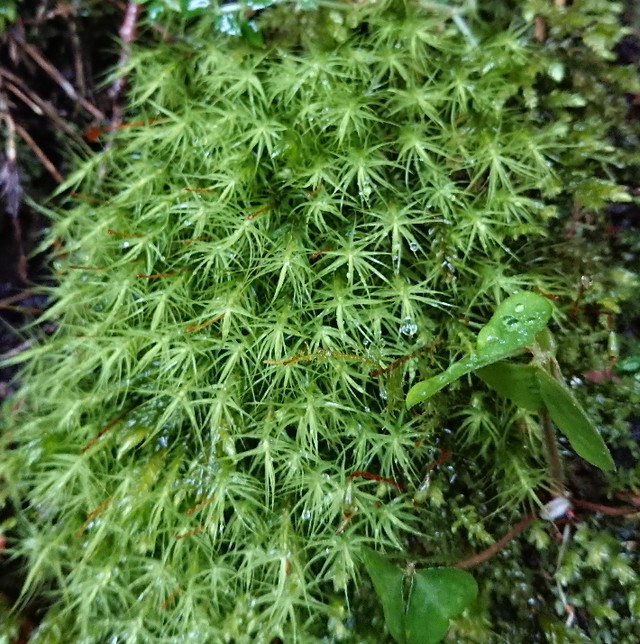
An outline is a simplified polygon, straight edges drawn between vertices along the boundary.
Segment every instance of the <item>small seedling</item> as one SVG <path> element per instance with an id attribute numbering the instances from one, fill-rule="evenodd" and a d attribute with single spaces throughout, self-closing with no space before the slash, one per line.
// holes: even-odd
<path id="1" fill-rule="evenodd" d="M 424 569 L 416 571 L 409 567 L 406 573 L 378 553 L 367 549 L 364 553 L 364 562 L 377 594 L 381 600 L 386 623 L 390 633 L 398 644 L 435 644 L 443 639 L 449 629 L 449 620 L 461 614 L 477 595 L 478 590 L 476 582 L 470 574 L 458 569 L 441 567 Z"/>
<path id="2" fill-rule="evenodd" d="M 549 417 L 566 437 L 576 453 L 593 465 L 605 471 L 614 469 L 613 459 L 603 440 L 588 416 L 564 381 L 554 354 L 554 342 L 547 325 L 552 313 L 552 307 L 547 299 L 534 293 L 522 292 L 508 298 L 498 306 L 490 321 L 479 331 L 476 344 L 477 352 L 454 363 L 445 371 L 412 387 L 408 394 L 406 404 L 408 408 L 426 400 L 447 385 L 468 373 L 474 372 L 491 387 L 520 407 L 540 413 L 545 435 L 549 430 Z M 554 480 L 560 476 L 552 463 L 558 462 L 555 443 L 544 438 Z M 526 349 L 534 355 L 530 364 L 511 363 L 504 360 Z"/>
<path id="3" fill-rule="evenodd" d="M 499 305 L 491 319 L 478 333 L 475 353 L 456 362 L 443 372 L 412 387 L 407 397 L 406 406 L 410 408 L 426 400 L 456 379 L 473 372 L 499 393 L 523 409 L 540 412 L 545 448 L 547 452 L 551 481 L 559 496 L 554 500 L 569 503 L 563 495 L 562 469 L 550 418 L 566 436 L 577 453 L 590 463 L 604 470 L 612 470 L 614 465 L 611 455 L 596 429 L 565 383 L 554 355 L 554 343 L 547 326 L 552 314 L 552 307 L 548 300 L 534 293 L 524 292 L 511 296 Z M 477 585 L 472 576 L 457 568 L 430 568 L 405 574 L 383 556 L 372 551 L 365 551 L 364 564 L 382 603 L 386 623 L 390 633 L 399 644 L 434 644 L 442 640 L 448 631 L 450 619 L 460 615 L 477 595 Z M 534 356 L 530 364 L 511 363 L 506 360 L 528 349 Z"/>

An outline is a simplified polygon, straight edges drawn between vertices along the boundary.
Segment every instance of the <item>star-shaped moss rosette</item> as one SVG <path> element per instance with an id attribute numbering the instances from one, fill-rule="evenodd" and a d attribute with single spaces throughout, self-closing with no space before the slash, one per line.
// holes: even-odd
<path id="1" fill-rule="evenodd" d="M 499 305 L 488 323 L 479 331 L 476 344 L 477 352 L 456 362 L 443 372 L 412 387 L 407 396 L 406 405 L 410 408 L 426 400 L 452 382 L 469 373 L 474 372 L 501 395 L 512 400 L 516 405 L 532 411 L 547 410 L 552 420 L 569 441 L 576 453 L 593 465 L 605 471 L 614 469 L 613 459 L 601 436 L 560 375 L 559 368 L 551 352 L 541 350 L 536 341 L 536 336 L 545 330 L 552 313 L 552 306 L 544 297 L 530 292 L 523 292 L 509 297 Z M 535 359 L 528 365 L 508 363 L 503 360 L 525 349 L 534 347 Z"/>

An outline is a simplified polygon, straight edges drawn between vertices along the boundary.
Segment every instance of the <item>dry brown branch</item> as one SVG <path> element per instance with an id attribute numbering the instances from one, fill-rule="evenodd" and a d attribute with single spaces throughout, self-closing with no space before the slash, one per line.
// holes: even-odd
<path id="1" fill-rule="evenodd" d="M 128 2 L 125 9 L 123 20 L 119 30 L 119 34 L 122 43 L 121 50 L 118 62 L 118 74 L 109 91 L 109 96 L 113 102 L 113 111 L 112 126 L 116 126 L 120 124 L 121 120 L 120 116 L 121 110 L 117 102 L 125 84 L 125 79 L 121 72 L 122 69 L 129 59 L 131 51 L 131 44 L 134 40 L 136 35 L 137 20 L 143 6 L 136 2 Z"/>
<path id="2" fill-rule="evenodd" d="M 543 17 L 539 16 L 536 16 L 534 22 L 534 37 L 537 42 L 544 42 L 546 39 L 546 23 Z"/>
<path id="3" fill-rule="evenodd" d="M 0 307 L 11 305 L 25 298 L 32 296 L 33 292 L 29 289 L 26 289 L 21 292 L 7 297 L 0 300 Z"/>
<path id="4" fill-rule="evenodd" d="M 34 341 L 33 338 L 25 341 L 19 345 L 11 349 L 5 353 L 0 355 L 0 360 L 6 360 L 11 357 L 19 354 L 31 347 Z"/>
<path id="5" fill-rule="evenodd" d="M 9 110 L 7 97 L 4 90 L 4 81 L 0 77 L 0 120 L 4 121 L 6 127 L 5 144 L 5 157 L 0 168 L 0 194 L 3 204 L 3 208 L 10 216 L 18 252 L 18 260 L 16 268 L 17 273 L 21 280 L 27 281 L 27 261 L 22 242 L 22 233 L 18 214 L 22 200 L 23 190 L 17 168 L 16 134 L 20 132 Z"/>
<path id="6" fill-rule="evenodd" d="M 34 102 L 17 87 L 13 83 L 9 82 L 5 82 L 4 85 L 8 92 L 9 92 L 15 96 L 31 109 L 33 112 L 39 116 L 43 116 L 44 114 L 43 110 Z"/>
<path id="7" fill-rule="evenodd" d="M 85 78 L 83 58 L 82 53 L 82 49 L 75 22 L 74 20 L 68 20 L 69 36 L 72 49 L 74 65 L 74 75 L 79 95 L 83 97 L 87 97 L 87 86 Z"/>
<path id="8" fill-rule="evenodd" d="M 29 107 L 33 111 L 40 116 L 44 115 L 51 119 L 55 126 L 79 145 L 86 146 L 81 136 L 65 121 L 51 104 L 43 99 L 29 88 L 20 78 L 5 68 L 0 65 L 0 77 L 4 77 L 6 90 L 15 96 Z"/>
<path id="9" fill-rule="evenodd" d="M 66 79 L 54 65 L 44 58 L 38 50 L 24 41 L 17 33 L 13 32 L 13 38 L 26 54 L 48 75 L 53 79 L 67 96 L 78 103 L 84 109 L 95 118 L 101 121 L 105 121 L 105 115 L 94 105 L 84 97 L 79 96 L 72 84 Z"/>
<path id="10" fill-rule="evenodd" d="M 63 183 L 64 179 L 52 163 L 26 130 L 16 123 L 16 132 L 25 143 L 29 147 L 45 168 L 57 183 Z"/>

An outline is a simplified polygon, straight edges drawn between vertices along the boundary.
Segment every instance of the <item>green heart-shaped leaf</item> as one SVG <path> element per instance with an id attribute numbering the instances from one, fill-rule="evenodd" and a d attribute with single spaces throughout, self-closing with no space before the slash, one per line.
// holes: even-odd
<path id="1" fill-rule="evenodd" d="M 605 471 L 609 471 L 615 469 L 614 461 L 604 441 L 582 407 L 569 389 L 562 385 L 559 381 L 543 370 L 538 368 L 536 372 L 540 393 L 551 418 L 561 432 L 566 436 L 576 453 L 593 465 Z"/>
<path id="2" fill-rule="evenodd" d="M 385 620 L 388 630 L 398 644 L 408 644 L 405 638 L 404 619 L 404 611 L 402 591 L 404 574 L 402 570 L 390 562 L 386 558 L 374 551 L 366 549 L 363 554 L 365 567 L 373 583 L 375 591 L 382 603 Z"/>
<path id="3" fill-rule="evenodd" d="M 451 619 L 459 615 L 477 595 L 477 584 L 470 574 L 454 568 L 431 568 L 418 571 L 413 575 L 406 606 L 403 600 L 404 572 L 380 554 L 368 549 L 363 554 L 365 566 L 374 586 L 375 591 L 382 603 L 385 620 L 389 631 L 398 644 L 435 644 L 445 636 Z"/>
<path id="4" fill-rule="evenodd" d="M 418 571 L 414 575 L 405 618 L 405 632 L 407 644 L 435 644 L 445 636 L 449 628 L 450 619 L 460 615 L 464 610 L 477 596 L 477 585 L 474 579 L 469 573 L 453 568 L 431 568 Z"/>
<path id="5" fill-rule="evenodd" d="M 515 364 L 501 361 L 475 371 L 479 377 L 502 396 L 512 400 L 518 407 L 534 411 L 542 409 L 545 405 L 540 392 L 538 381 L 536 375 L 539 368 L 531 365 Z"/>

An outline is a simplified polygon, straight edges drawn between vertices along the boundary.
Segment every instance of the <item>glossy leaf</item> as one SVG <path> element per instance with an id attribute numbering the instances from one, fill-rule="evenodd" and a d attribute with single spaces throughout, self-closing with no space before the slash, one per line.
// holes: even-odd
<path id="1" fill-rule="evenodd" d="M 515 364 L 501 361 L 477 370 L 476 374 L 485 382 L 502 396 L 511 400 L 519 407 L 533 411 L 537 411 L 543 408 L 545 404 L 540 393 L 538 381 L 536 374 L 539 368 L 531 365 Z"/>
<path id="2" fill-rule="evenodd" d="M 409 644 L 405 638 L 404 621 L 404 610 L 402 593 L 404 572 L 389 561 L 383 556 L 372 550 L 364 550 L 364 561 L 365 567 L 373 583 L 375 591 L 382 603 L 385 620 L 388 630 L 398 644 Z"/>
<path id="3" fill-rule="evenodd" d="M 180 0 L 180 10 L 184 16 L 191 16 L 206 9 L 211 8 L 212 4 L 211 0 Z"/>
<path id="4" fill-rule="evenodd" d="M 426 400 L 447 385 L 470 372 L 480 369 L 505 358 L 516 351 L 526 347 L 534 342 L 536 334 L 544 329 L 552 314 L 551 304 L 544 298 L 534 293 L 524 292 L 509 297 L 499 305 L 490 320 L 478 333 L 477 346 L 477 355 L 468 356 L 453 364 L 445 371 L 425 381 L 419 382 L 411 388 L 407 396 L 406 405 L 408 409 Z"/>
<path id="5" fill-rule="evenodd" d="M 569 390 L 549 374 L 541 369 L 537 369 L 536 374 L 541 396 L 549 412 L 551 418 L 560 431 L 566 436 L 575 452 L 591 464 L 605 471 L 613 470 L 615 466 L 611 455 L 602 438 L 584 410 Z"/>
<path id="6" fill-rule="evenodd" d="M 239 23 L 242 36 L 248 44 L 255 48 L 262 48 L 264 45 L 264 41 L 262 35 L 254 21 L 242 20 Z"/>
<path id="7" fill-rule="evenodd" d="M 487 364 L 479 360 L 477 356 L 468 356 L 454 363 L 445 371 L 427 380 L 415 384 L 409 391 L 407 395 L 406 404 L 407 408 L 410 408 L 417 404 L 426 400 L 452 382 L 469 373 Z"/>
<path id="8" fill-rule="evenodd" d="M 450 619 L 460 615 L 475 598 L 478 591 L 476 582 L 469 573 L 453 568 L 431 568 L 418 571 L 414 575 L 405 618 L 405 632 L 407 644 L 434 644 L 442 640 L 449 628 Z"/>
<path id="9" fill-rule="evenodd" d="M 548 300 L 541 296 L 530 292 L 523 292 L 509 297 L 500 304 L 487 324 L 479 331 L 477 342 L 478 355 L 483 357 L 494 356 L 494 361 L 501 359 L 513 352 L 526 347 L 532 344 L 536 336 L 547 324 L 552 314 L 552 307 Z"/>

